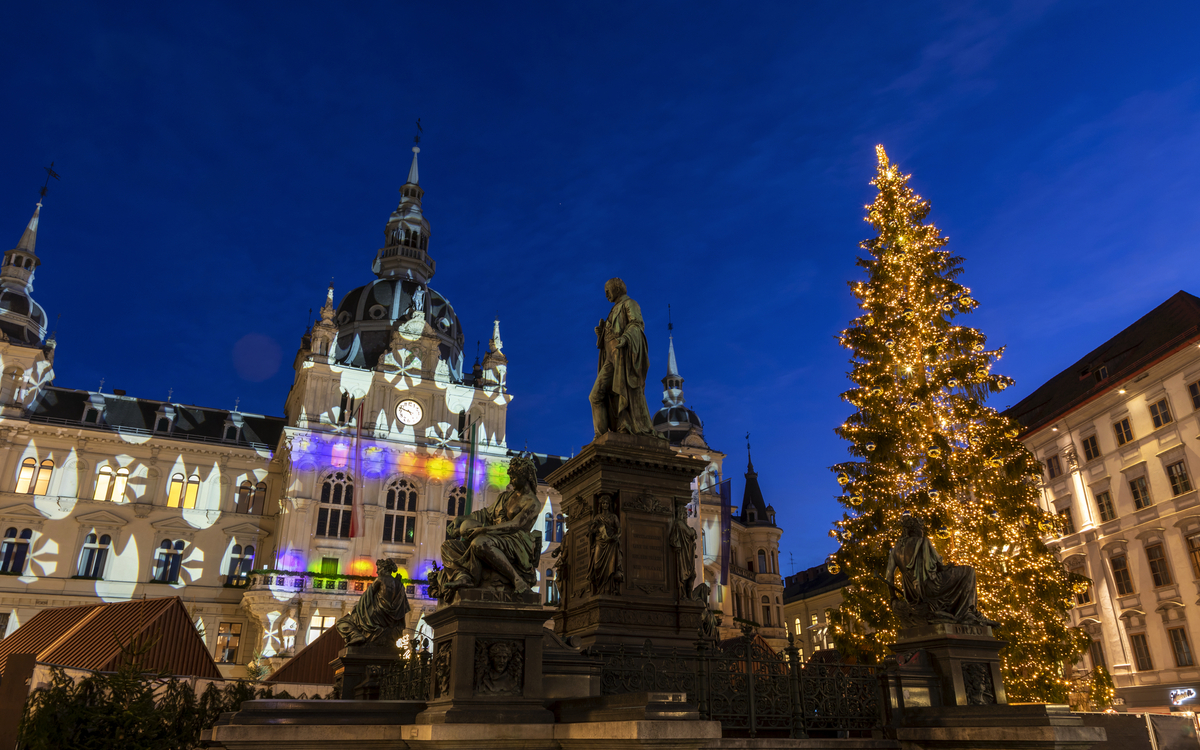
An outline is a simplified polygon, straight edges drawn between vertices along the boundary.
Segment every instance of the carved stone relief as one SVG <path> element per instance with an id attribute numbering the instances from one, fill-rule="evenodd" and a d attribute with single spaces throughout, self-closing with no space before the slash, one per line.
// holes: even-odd
<path id="1" fill-rule="evenodd" d="M 521 696 L 523 687 L 524 647 L 523 641 L 511 639 L 476 639 L 473 688 L 474 696 Z"/>
<path id="2" fill-rule="evenodd" d="M 962 662 L 962 668 L 963 676 L 968 705 L 991 705 L 997 703 L 990 667 L 987 663 L 977 662 Z"/>
<path id="3" fill-rule="evenodd" d="M 452 645 L 450 641 L 446 641 L 437 645 L 433 661 L 434 681 L 434 698 L 448 695 L 451 672 Z"/>

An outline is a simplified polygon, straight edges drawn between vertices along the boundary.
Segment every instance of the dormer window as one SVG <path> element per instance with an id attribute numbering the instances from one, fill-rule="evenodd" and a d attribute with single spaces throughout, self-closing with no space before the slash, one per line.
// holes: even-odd
<path id="1" fill-rule="evenodd" d="M 237 426 L 232 424 L 225 425 L 223 440 L 229 441 L 233 442 L 237 440 L 239 431 Z"/>
<path id="2" fill-rule="evenodd" d="M 748 512 L 748 519 L 750 523 L 757 523 L 757 518 L 756 513 L 753 509 Z"/>
<path id="3" fill-rule="evenodd" d="M 171 429 L 171 420 L 165 416 L 163 417 L 159 417 L 156 423 L 155 430 L 157 432 L 169 433 Z"/>
<path id="4" fill-rule="evenodd" d="M 89 405 L 85 409 L 82 421 L 87 424 L 98 424 L 100 420 L 100 411 L 96 408 Z"/>

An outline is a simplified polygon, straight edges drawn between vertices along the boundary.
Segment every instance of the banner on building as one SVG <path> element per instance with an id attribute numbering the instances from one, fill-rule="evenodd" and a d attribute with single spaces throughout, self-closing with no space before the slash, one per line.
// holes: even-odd
<path id="1" fill-rule="evenodd" d="M 724 479 L 719 485 L 721 504 L 720 531 L 720 548 L 721 562 L 720 585 L 728 586 L 731 546 L 732 504 L 731 497 L 731 479 Z"/>

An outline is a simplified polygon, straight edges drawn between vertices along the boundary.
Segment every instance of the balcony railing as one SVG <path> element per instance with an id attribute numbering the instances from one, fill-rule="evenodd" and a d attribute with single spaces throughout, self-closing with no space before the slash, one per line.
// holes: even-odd
<path id="1" fill-rule="evenodd" d="M 370 582 L 366 580 L 354 580 L 324 576 L 319 574 L 305 575 L 285 575 L 259 572 L 251 575 L 248 589 L 253 590 L 283 590 L 298 593 L 304 592 L 360 596 Z M 427 599 L 427 586 L 409 583 L 404 586 L 407 595 Z"/>
<path id="2" fill-rule="evenodd" d="M 737 565 L 731 562 L 730 565 L 730 570 L 733 574 L 753 582 L 757 582 L 756 575 L 754 572 L 748 569 Z"/>

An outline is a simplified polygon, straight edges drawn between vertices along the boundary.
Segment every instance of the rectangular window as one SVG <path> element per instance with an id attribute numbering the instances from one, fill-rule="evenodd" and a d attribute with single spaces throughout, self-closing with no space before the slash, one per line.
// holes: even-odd
<path id="1" fill-rule="evenodd" d="M 1187 492 L 1191 492 L 1192 488 L 1185 464 L 1182 460 L 1178 462 L 1167 466 L 1166 471 L 1169 478 L 1173 495 L 1177 496 Z"/>
<path id="2" fill-rule="evenodd" d="M 337 618 L 334 616 L 326 616 L 314 615 L 310 622 L 307 644 L 311 644 L 327 630 L 334 626 Z"/>
<path id="3" fill-rule="evenodd" d="M 337 558 L 323 557 L 321 563 L 321 574 L 326 576 L 337 575 L 339 568 L 339 559 Z"/>
<path id="4" fill-rule="evenodd" d="M 411 544 L 415 543 L 415 536 L 416 516 L 396 514 L 385 514 L 384 520 L 383 537 L 383 542 Z"/>
<path id="5" fill-rule="evenodd" d="M 1086 588 L 1079 592 L 1075 593 L 1077 605 L 1083 605 L 1091 603 L 1092 600 L 1090 590 L 1090 583 Z"/>
<path id="6" fill-rule="evenodd" d="M 1166 399 L 1164 398 L 1155 403 L 1150 405 L 1150 412 L 1155 429 L 1171 422 L 1172 418 Z"/>
<path id="7" fill-rule="evenodd" d="M 1135 655 L 1136 667 L 1138 671 L 1149 671 L 1153 669 L 1151 658 L 1145 634 L 1131 634 L 1130 639 Z"/>
<path id="8" fill-rule="evenodd" d="M 1093 434 L 1083 439 L 1083 449 L 1086 461 L 1091 461 L 1097 458 L 1101 455 L 1098 445 L 1097 437 Z"/>
<path id="9" fill-rule="evenodd" d="M 1062 536 L 1069 535 L 1075 533 L 1072 513 L 1070 508 L 1065 508 L 1057 512 L 1060 523 Z"/>
<path id="10" fill-rule="evenodd" d="M 1153 504 L 1148 490 L 1148 485 L 1144 476 L 1141 476 L 1129 481 L 1129 484 L 1136 509 L 1141 509 Z"/>
<path id="11" fill-rule="evenodd" d="M 1123 445 L 1133 440 L 1133 438 L 1128 418 L 1124 418 L 1114 424 L 1113 426 L 1118 446 Z"/>
<path id="12" fill-rule="evenodd" d="M 1110 493 L 1107 490 L 1096 495 L 1095 498 L 1101 521 L 1106 522 L 1114 520 L 1116 516 Z"/>
<path id="13" fill-rule="evenodd" d="M 349 538 L 351 509 L 338 510 L 321 507 L 318 511 L 318 517 L 316 534 L 318 536 Z"/>
<path id="14" fill-rule="evenodd" d="M 810 617 L 810 622 L 811 626 L 815 626 L 819 624 L 818 614 L 814 613 Z"/>
<path id="15" fill-rule="evenodd" d="M 1194 382 L 1188 386 L 1194 409 L 1200 410 L 1200 382 Z"/>
<path id="16" fill-rule="evenodd" d="M 1134 593 L 1133 585 L 1127 565 L 1127 559 L 1125 555 L 1115 555 L 1110 560 L 1114 579 L 1119 595 L 1124 596 L 1130 595 Z"/>
<path id="17" fill-rule="evenodd" d="M 1190 647 L 1184 627 L 1168 629 L 1176 665 L 1181 668 L 1193 666 L 1193 659 L 1191 654 Z"/>
<path id="18" fill-rule="evenodd" d="M 1100 642 L 1096 640 L 1092 640 L 1090 644 L 1090 652 L 1093 668 L 1102 667 L 1107 668 L 1103 648 Z"/>
<path id="19" fill-rule="evenodd" d="M 1200 534 L 1187 537 L 1187 541 L 1189 556 L 1193 572 L 1194 578 L 1200 579 Z"/>
<path id="20" fill-rule="evenodd" d="M 1171 585 L 1173 582 L 1162 545 L 1160 544 L 1156 544 L 1146 547 L 1146 553 L 1155 587 L 1161 587 Z"/>
<path id="21" fill-rule="evenodd" d="M 242 627 L 242 623 L 234 623 L 220 622 L 216 646 L 216 653 L 217 661 L 223 663 L 236 663 L 238 649 Z"/>
<path id="22" fill-rule="evenodd" d="M 1046 466 L 1049 478 L 1053 479 L 1062 474 L 1061 463 L 1059 457 L 1057 455 L 1046 458 Z"/>

